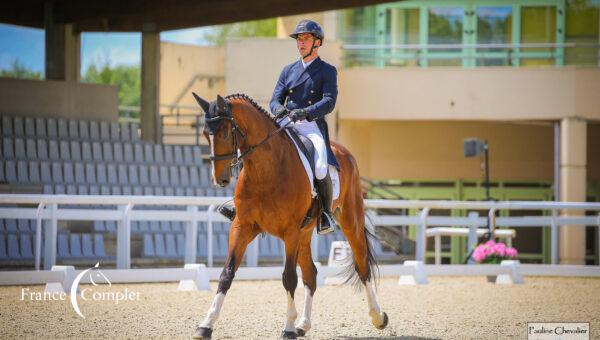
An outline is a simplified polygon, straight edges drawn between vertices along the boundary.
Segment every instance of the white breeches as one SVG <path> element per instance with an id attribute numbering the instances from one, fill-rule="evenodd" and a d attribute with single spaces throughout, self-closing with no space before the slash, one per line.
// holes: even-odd
<path id="1" fill-rule="evenodd" d="M 315 174 L 316 179 L 320 180 L 326 177 L 328 169 L 327 150 L 324 139 L 316 123 L 315 122 L 302 121 L 291 124 L 298 132 L 300 134 L 310 139 L 314 145 L 315 151 L 314 159 L 315 165 Z"/>

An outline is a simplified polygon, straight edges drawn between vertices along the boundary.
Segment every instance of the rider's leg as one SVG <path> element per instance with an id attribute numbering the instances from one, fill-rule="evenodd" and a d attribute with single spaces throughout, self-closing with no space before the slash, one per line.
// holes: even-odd
<path id="1" fill-rule="evenodd" d="M 312 142 L 315 148 L 315 171 L 316 187 L 323 211 L 321 215 L 320 222 L 317 226 L 317 233 L 321 235 L 333 232 L 337 224 L 331 212 L 332 198 L 332 182 L 328 172 L 327 151 L 325 141 L 320 133 L 310 133 L 306 135 Z"/>

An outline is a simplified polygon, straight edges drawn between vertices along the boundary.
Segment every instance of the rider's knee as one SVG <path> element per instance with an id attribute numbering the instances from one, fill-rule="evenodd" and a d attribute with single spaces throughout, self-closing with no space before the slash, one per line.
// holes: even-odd
<path id="1" fill-rule="evenodd" d="M 315 176 L 317 180 L 319 180 L 323 179 L 327 176 L 328 166 L 326 163 L 324 164 L 316 164 L 315 167 Z"/>

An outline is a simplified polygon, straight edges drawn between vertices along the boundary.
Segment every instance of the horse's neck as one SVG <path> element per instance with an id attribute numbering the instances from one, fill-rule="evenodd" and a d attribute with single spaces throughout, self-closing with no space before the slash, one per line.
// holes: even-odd
<path id="1" fill-rule="evenodd" d="M 285 176 L 285 169 L 281 166 L 290 155 L 289 144 L 285 143 L 283 131 L 275 134 L 277 128 L 263 113 L 259 112 L 249 104 L 245 103 L 239 105 L 244 106 L 238 110 L 234 110 L 234 118 L 238 123 L 246 135 L 246 140 L 240 151 L 243 153 L 253 146 L 257 146 L 253 151 L 244 158 L 244 168 L 245 176 L 251 178 L 253 182 L 273 182 L 275 176 Z M 274 134 L 269 140 L 258 146 L 262 142 L 272 134 Z"/>

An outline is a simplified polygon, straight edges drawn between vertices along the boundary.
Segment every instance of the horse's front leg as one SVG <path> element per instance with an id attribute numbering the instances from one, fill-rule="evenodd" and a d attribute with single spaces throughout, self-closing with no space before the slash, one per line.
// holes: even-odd
<path id="1" fill-rule="evenodd" d="M 197 328 L 193 338 L 196 339 L 210 339 L 211 337 L 214 325 L 219 315 L 227 292 L 230 288 L 236 272 L 242 260 L 248 244 L 254 239 L 258 232 L 252 225 L 242 225 L 236 218 L 232 223 L 229 236 L 229 246 L 228 255 L 222 272 L 219 281 L 217 293 L 210 308 L 209 309 L 206 316 Z"/>
<path id="2" fill-rule="evenodd" d="M 284 239 L 286 258 L 284 270 L 282 276 L 283 285 L 287 293 L 287 307 L 286 320 L 281 337 L 283 339 L 296 339 L 297 335 L 295 325 L 294 326 L 297 316 L 297 311 L 295 306 L 294 297 L 295 289 L 297 288 L 298 280 L 296 269 L 298 253 L 298 248 L 300 232 L 286 234 Z"/>

